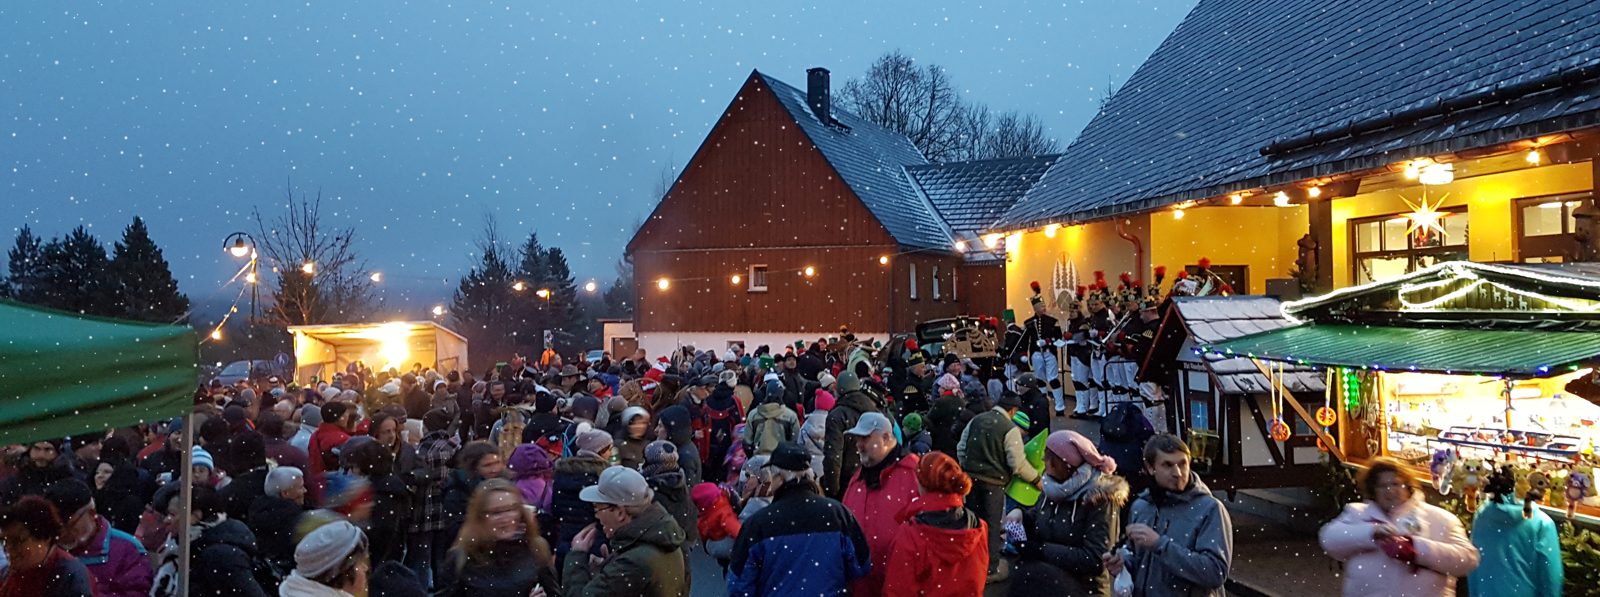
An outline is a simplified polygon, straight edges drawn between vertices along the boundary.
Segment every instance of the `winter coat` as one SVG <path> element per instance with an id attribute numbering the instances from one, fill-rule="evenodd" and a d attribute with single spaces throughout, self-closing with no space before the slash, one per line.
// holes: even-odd
<path id="1" fill-rule="evenodd" d="M 338 449 L 344 445 L 351 437 L 347 431 L 335 424 L 324 422 L 312 435 L 307 448 L 308 458 L 308 468 L 305 472 L 309 477 L 320 478 L 325 472 L 339 470 L 339 456 Z"/>
<path id="2" fill-rule="evenodd" d="M 767 402 L 752 410 L 744 429 L 744 443 L 753 447 L 753 455 L 769 454 L 781 443 L 791 443 L 796 441 L 800 427 L 800 420 L 793 410 L 781 403 Z"/>
<path id="3" fill-rule="evenodd" d="M 1232 526 L 1228 512 L 1196 474 L 1192 473 L 1186 491 L 1176 494 L 1146 490 L 1133 504 L 1128 522 L 1149 525 L 1163 535 L 1156 549 L 1136 552 L 1128 568 L 1133 579 L 1134 594 L 1149 597 L 1209 595 L 1219 597 L 1225 594 L 1223 587 L 1231 569 L 1232 546 Z"/>
<path id="4" fill-rule="evenodd" d="M 59 547 L 52 547 L 44 563 L 38 567 L 26 570 L 9 569 L 0 580 L 0 595 L 26 597 L 94 597 L 93 581 L 85 566 Z"/>
<path id="5" fill-rule="evenodd" d="M 371 548 L 370 556 L 373 568 L 385 561 L 403 561 L 405 545 L 412 516 L 412 494 L 400 477 L 392 474 L 368 479 L 374 492 L 374 499 L 370 522 L 366 532 Z"/>
<path id="6" fill-rule="evenodd" d="M 305 450 L 295 447 L 286 440 L 271 438 L 266 438 L 265 443 L 267 457 L 278 466 L 291 466 L 305 471 L 308 465 L 308 460 Z"/>
<path id="7" fill-rule="evenodd" d="M 661 472 L 647 476 L 647 482 L 654 492 L 654 501 L 668 512 L 684 533 L 686 544 L 691 546 L 699 541 L 698 524 L 698 509 L 692 501 L 682 471 L 674 469 L 670 471 Z"/>
<path id="8" fill-rule="evenodd" d="M 615 531 L 609 540 L 610 556 L 597 567 L 591 568 L 588 553 L 574 551 L 566 556 L 564 568 L 564 594 L 568 597 L 688 597 L 689 585 L 683 549 L 685 542 L 683 530 L 663 508 L 653 504 L 627 524 Z"/>
<path id="9" fill-rule="evenodd" d="M 262 496 L 252 504 L 250 529 L 256 535 L 258 549 L 264 557 L 282 565 L 282 569 L 288 570 L 294 568 L 295 529 L 298 525 L 298 519 L 305 509 L 300 505 L 278 496 Z"/>
<path id="10" fill-rule="evenodd" d="M 1043 499 L 1034 507 L 1024 511 L 1024 525 L 1028 539 L 1018 547 L 1019 560 L 1010 593 L 1018 597 L 1068 595 L 1110 595 L 1111 578 L 1104 570 L 1102 555 L 1111 551 L 1121 530 L 1120 513 L 1129 496 L 1129 487 L 1124 479 L 1116 475 L 1092 473 L 1094 478 L 1072 495 L 1053 501 Z"/>
<path id="11" fill-rule="evenodd" d="M 707 479 L 703 477 L 701 454 L 693 441 L 693 429 L 689 411 L 686 406 L 673 406 L 660 411 L 658 418 L 660 425 L 666 429 L 669 439 L 678 449 L 680 469 L 685 473 L 685 481 L 691 486 L 702 481 L 720 483 L 725 479 Z"/>
<path id="12" fill-rule="evenodd" d="M 97 511 L 109 521 L 113 528 L 131 534 L 137 531 L 141 516 L 154 491 L 154 484 L 147 472 L 127 465 L 116 465 L 114 472 L 104 488 L 95 489 L 93 494 Z M 93 487 L 92 478 L 89 485 Z"/>
<path id="13" fill-rule="evenodd" d="M 931 451 L 931 435 L 926 431 L 919 431 L 919 432 L 906 438 L 906 446 L 911 453 L 919 455 L 924 455 Z"/>
<path id="14" fill-rule="evenodd" d="M 859 463 L 855 442 L 843 433 L 854 427 L 863 413 L 880 411 L 877 405 L 863 390 L 843 393 L 829 413 L 825 428 L 823 475 L 820 480 L 824 495 L 840 496 L 853 476 Z"/>
<path id="15" fill-rule="evenodd" d="M 894 597 L 979 597 L 983 596 L 989 560 L 986 523 L 964 507 L 962 497 L 954 494 L 926 494 L 912 501 L 895 517 L 900 520 L 884 572 L 883 595 Z M 1015 594 L 1023 588 L 1012 583 L 1010 591 Z"/>
<path id="16" fill-rule="evenodd" d="M 812 472 L 820 479 L 823 473 L 825 438 L 827 420 L 830 410 L 818 410 L 808 413 L 799 433 L 799 441 L 810 455 Z"/>
<path id="17" fill-rule="evenodd" d="M 1473 594 L 1501 597 L 1559 595 L 1563 589 L 1564 569 L 1556 526 L 1548 514 L 1538 507 L 1531 508 L 1531 518 L 1524 518 L 1522 501 L 1507 497 L 1503 503 L 1491 499 L 1476 513 L 1470 537 L 1481 555 L 1479 565 L 1471 574 L 1469 583 Z"/>
<path id="18" fill-rule="evenodd" d="M 51 466 L 43 468 L 33 466 L 31 462 L 25 460 L 14 475 L 0 483 L 0 504 L 14 504 L 24 495 L 44 495 L 45 490 L 50 484 L 63 479 L 73 478 L 72 470 L 67 464 L 68 458 L 58 458 Z"/>
<path id="19" fill-rule="evenodd" d="M 745 412 L 733 393 L 733 388 L 720 383 L 707 399 L 700 410 L 704 419 L 704 430 L 706 437 L 701 443 L 709 449 L 703 453 L 704 480 L 719 482 L 726 481 L 726 470 L 725 459 L 738 438 L 735 432 L 735 427 L 746 420 Z"/>
<path id="20" fill-rule="evenodd" d="M 957 458 L 957 448 L 962 433 L 974 415 L 964 407 L 964 402 L 961 397 L 952 395 L 939 398 L 924 420 L 924 429 L 930 436 L 932 449 L 942 452 L 953 458 Z"/>
<path id="21" fill-rule="evenodd" d="M 909 453 L 902 447 L 897 447 L 894 452 L 876 467 L 879 472 L 878 488 L 870 488 L 862 477 L 869 469 L 860 468 L 849 484 L 842 501 L 845 506 L 855 517 L 866 539 L 872 563 L 871 571 L 864 577 L 851 583 L 852 595 L 870 597 L 881 595 L 886 570 L 891 549 L 901 521 L 897 517 L 920 492 L 916 474 L 919 457 Z"/>
<path id="22" fill-rule="evenodd" d="M 86 566 L 93 581 L 95 594 L 99 597 L 144 597 L 149 594 L 154 574 L 148 554 L 138 540 L 129 534 L 112 528 L 108 520 L 102 516 L 98 518 L 96 531 L 88 540 L 70 551 L 71 555 Z"/>
<path id="23" fill-rule="evenodd" d="M 605 460 L 592 456 L 583 455 L 560 459 L 555 463 L 552 490 L 551 512 L 556 519 L 559 533 L 556 552 L 564 554 L 566 547 L 583 528 L 596 522 L 593 506 L 579 498 L 579 494 L 584 487 L 597 484 L 601 473 L 609 465 Z"/>
<path id="24" fill-rule="evenodd" d="M 1128 403 L 1113 406 L 1108 416 L 1101 420 L 1101 440 L 1098 447 L 1102 454 L 1113 459 L 1117 464 L 1116 470 L 1129 482 L 1131 491 L 1138 493 L 1149 487 L 1150 479 L 1143 466 L 1142 453 L 1143 446 L 1154 433 L 1153 426 L 1139 406 Z"/>
<path id="25" fill-rule="evenodd" d="M 1414 491 L 1411 499 L 1387 514 L 1372 501 L 1347 504 L 1341 514 L 1322 528 L 1319 534 L 1321 545 L 1330 557 L 1345 563 L 1343 594 L 1347 596 L 1404 595 L 1452 596 L 1455 592 L 1455 578 L 1468 575 L 1477 567 L 1480 557 L 1478 550 L 1468 541 L 1462 524 L 1449 512 L 1425 502 L 1418 491 Z M 1416 567 L 1386 555 L 1373 538 L 1373 529 L 1380 524 L 1392 525 L 1403 533 L 1410 532 L 1416 552 Z M 1474 594 L 1495 595 L 1477 591 L 1474 586 Z"/>
<path id="26" fill-rule="evenodd" d="M 264 466 L 248 471 L 234 478 L 224 487 L 217 491 L 218 496 L 224 501 L 226 513 L 230 519 L 237 520 L 249 524 L 249 510 L 255 499 L 264 495 L 264 484 L 269 470 Z"/>
<path id="27" fill-rule="evenodd" d="M 441 500 L 443 511 L 443 529 L 448 537 L 455 537 L 463 524 L 472 493 L 484 479 L 474 473 L 470 474 L 458 469 L 453 469 L 449 474 L 445 482 Z"/>
<path id="28" fill-rule="evenodd" d="M 252 597 L 265 597 L 266 593 L 255 579 L 252 564 L 258 551 L 255 535 L 241 521 L 224 519 L 201 532 L 199 539 L 191 544 L 193 573 L 190 583 L 190 592 L 194 595 L 222 595 Z"/>
<path id="29" fill-rule="evenodd" d="M 470 561 L 459 547 L 450 549 L 444 561 L 437 567 L 434 597 L 526 597 L 540 581 L 541 573 L 546 570 L 533 558 L 527 539 L 498 542 L 485 554 Z"/>
<path id="30" fill-rule="evenodd" d="M 702 485 L 711 489 L 702 491 L 698 485 L 692 493 L 699 515 L 697 526 L 701 539 L 707 542 L 730 540 L 737 537 L 741 530 L 741 524 L 734 512 L 725 493 L 718 486 Z"/>
<path id="31" fill-rule="evenodd" d="M 647 437 L 636 439 L 625 437 L 618 437 L 614 443 L 619 465 L 636 470 L 640 470 L 644 463 L 644 449 L 652 440 L 647 433 Z"/>
<path id="32" fill-rule="evenodd" d="M 549 512 L 551 505 L 552 483 L 554 469 L 550 456 L 545 449 L 535 444 L 523 444 L 517 448 L 508 461 L 508 468 L 515 476 L 517 485 L 526 504 L 533 506 L 541 512 Z"/>
<path id="33" fill-rule="evenodd" d="M 813 485 L 791 483 L 779 488 L 770 505 L 762 509 L 745 523 L 735 544 L 727 575 L 728 597 L 787 596 L 845 596 L 850 582 L 867 574 L 871 567 L 871 558 L 865 537 L 854 516 L 841 503 L 817 494 Z"/>

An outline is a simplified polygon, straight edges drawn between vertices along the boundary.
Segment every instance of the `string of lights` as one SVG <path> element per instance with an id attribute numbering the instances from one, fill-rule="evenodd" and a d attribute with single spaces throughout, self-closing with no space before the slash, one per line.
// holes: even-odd
<path id="1" fill-rule="evenodd" d="M 744 282 L 743 273 L 733 273 L 724 278 L 720 276 L 687 276 L 677 277 L 661 276 L 656 278 L 655 283 L 658 289 L 664 291 L 669 290 L 672 286 L 686 283 L 714 281 L 720 279 L 729 280 L 734 286 Z M 767 275 L 795 273 L 801 275 L 809 279 L 817 276 L 820 270 L 816 265 L 808 264 L 795 267 L 766 271 Z M 874 259 L 879 266 L 887 266 L 893 259 L 907 255 L 919 253 L 931 253 L 932 249 L 910 249 L 881 255 Z M 964 247 L 964 242 L 957 245 Z"/>

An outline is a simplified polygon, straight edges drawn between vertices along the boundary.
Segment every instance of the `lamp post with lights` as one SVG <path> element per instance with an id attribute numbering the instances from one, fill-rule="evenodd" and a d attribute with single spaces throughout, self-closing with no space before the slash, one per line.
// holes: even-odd
<path id="1" fill-rule="evenodd" d="M 259 282 L 258 269 L 258 255 L 256 242 L 248 233 L 240 231 L 233 233 L 224 238 L 223 249 L 235 258 L 249 258 L 248 270 L 245 274 L 245 282 L 250 285 L 251 305 L 250 321 L 253 326 L 258 318 L 258 309 L 257 311 Z"/>

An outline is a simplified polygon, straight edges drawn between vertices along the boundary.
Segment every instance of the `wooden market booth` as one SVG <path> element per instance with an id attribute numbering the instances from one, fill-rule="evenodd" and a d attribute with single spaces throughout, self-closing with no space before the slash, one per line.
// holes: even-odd
<path id="1" fill-rule="evenodd" d="M 1392 456 L 1414 465 L 1429 479 L 1436 457 L 1462 464 L 1511 464 L 1522 476 L 1535 469 L 1550 476 L 1555 487 L 1546 503 L 1561 508 L 1566 480 L 1574 470 L 1593 476 L 1594 446 L 1600 442 L 1600 395 L 1595 366 L 1600 362 L 1600 264 L 1486 264 L 1457 261 L 1441 263 L 1392 280 L 1353 287 L 1283 305 L 1282 314 L 1297 325 L 1198 346 L 1194 349 L 1211 358 L 1242 356 L 1256 363 L 1283 363 L 1324 368 L 1329 382 L 1323 400 L 1337 412 L 1337 423 L 1323 429 L 1336 442 L 1333 451 L 1349 464 L 1360 465 L 1378 455 Z M 1590 493 L 1577 508 L 1586 515 L 1600 515 L 1600 500 Z M 1459 493 L 1465 465 L 1449 476 Z"/>
<path id="2" fill-rule="evenodd" d="M 1308 416 L 1300 414 L 1320 407 L 1325 387 L 1324 373 L 1306 365 L 1288 364 L 1269 373 L 1246 357 L 1203 353 L 1195 348 L 1293 325 L 1282 315 L 1279 300 L 1268 296 L 1228 296 L 1174 297 L 1165 304 L 1152 348 L 1141 367 L 1139 381 L 1157 384 L 1167 398 L 1164 424 L 1191 445 L 1195 469 L 1212 489 L 1225 490 L 1309 486 L 1322 473 L 1323 465 L 1315 428 Z M 1272 439 L 1270 430 L 1275 421 L 1283 421 L 1291 433 L 1285 439 Z M 1316 404 L 1289 403 L 1295 396 Z"/>

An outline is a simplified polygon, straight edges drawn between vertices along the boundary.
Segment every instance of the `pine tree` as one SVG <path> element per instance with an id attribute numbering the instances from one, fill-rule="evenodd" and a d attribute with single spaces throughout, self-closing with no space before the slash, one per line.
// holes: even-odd
<path id="1" fill-rule="evenodd" d="M 110 282 L 109 259 L 103 245 L 82 226 L 78 226 L 64 238 L 53 239 L 43 247 L 43 305 L 78 313 L 116 317 L 118 309 L 109 295 Z"/>
<path id="2" fill-rule="evenodd" d="M 7 296 L 23 302 L 39 304 L 43 303 L 43 282 L 44 262 L 42 240 L 33 234 L 28 226 L 24 225 L 19 231 L 14 246 L 8 252 L 9 264 L 9 276 L 7 280 Z"/>
<path id="3" fill-rule="evenodd" d="M 550 319 L 546 310 L 545 300 L 537 297 L 537 290 L 549 288 L 546 252 L 537 237 L 537 232 L 532 232 L 520 248 L 521 259 L 515 275 L 524 285 L 513 307 L 514 316 L 518 323 L 515 333 L 531 346 L 539 345 L 543 330 L 550 328 Z"/>
<path id="4" fill-rule="evenodd" d="M 141 218 L 135 217 L 130 225 L 124 230 L 122 240 L 114 244 L 113 254 L 110 263 L 112 296 L 121 317 L 134 320 L 167 323 L 174 322 L 188 311 L 189 300 L 181 293 L 161 250 L 150 237 L 148 229 Z"/>
<path id="5" fill-rule="evenodd" d="M 636 300 L 636 294 L 634 278 L 634 269 L 630 258 L 626 256 L 616 264 L 617 277 L 604 293 L 605 316 L 612 318 L 632 318 L 634 311 L 634 304 Z"/>
<path id="6" fill-rule="evenodd" d="M 500 357 L 525 347 L 516 331 L 515 292 L 512 288 L 516 276 L 504 257 L 492 219 L 486 223 L 485 237 L 479 243 L 482 256 L 479 264 L 462 277 L 452 300 L 452 316 L 460 332 L 467 337 L 471 346 L 483 346 L 486 354 Z"/>
<path id="7" fill-rule="evenodd" d="M 581 308 L 577 301 L 577 289 L 568 264 L 561 249 L 557 247 L 550 247 L 545 254 L 545 261 L 547 276 L 544 287 L 551 291 L 547 301 L 548 322 L 557 343 L 556 350 L 572 349 L 575 336 L 583 331 Z"/>

